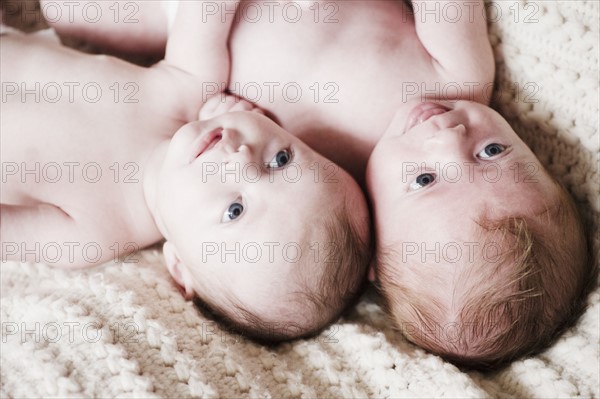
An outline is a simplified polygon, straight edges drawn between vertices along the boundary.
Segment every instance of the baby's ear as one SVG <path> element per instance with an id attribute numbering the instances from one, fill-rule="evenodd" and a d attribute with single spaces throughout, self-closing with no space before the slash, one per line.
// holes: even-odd
<path id="1" fill-rule="evenodd" d="M 192 300 L 195 294 L 192 285 L 191 277 L 187 268 L 184 263 L 180 259 L 175 246 L 170 241 L 166 241 L 163 246 L 163 252 L 167 267 L 170 274 L 177 283 L 182 294 L 186 300 Z"/>

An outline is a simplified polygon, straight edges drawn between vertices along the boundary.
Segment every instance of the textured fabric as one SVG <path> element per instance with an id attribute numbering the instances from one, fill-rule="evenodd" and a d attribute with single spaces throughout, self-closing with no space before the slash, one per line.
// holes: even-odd
<path id="1" fill-rule="evenodd" d="M 0 376 L 2 397 L 74 396 L 119 397 L 551 397 L 600 397 L 599 365 L 600 295 L 598 284 L 588 299 L 589 307 L 576 324 L 540 355 L 517 361 L 496 373 L 465 372 L 410 344 L 393 332 L 371 292 L 345 317 L 317 337 L 268 348 L 227 333 L 185 302 L 170 279 L 158 251 L 151 249 L 135 255 L 139 263 L 111 263 L 99 268 L 70 273 L 41 265 L 6 263 L 1 265 L 1 303 L 2 343 Z M 596 222 L 600 211 L 599 190 L 599 7 L 598 1 L 530 2 L 503 1 L 490 4 L 490 12 L 502 13 L 489 27 L 497 61 L 497 80 L 494 103 L 554 175 L 568 187 L 591 226 L 595 254 L 600 248 Z"/>

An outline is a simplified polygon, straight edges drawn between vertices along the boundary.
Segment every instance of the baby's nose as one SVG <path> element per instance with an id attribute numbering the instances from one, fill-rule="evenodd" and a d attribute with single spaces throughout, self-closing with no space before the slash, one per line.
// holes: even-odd
<path id="1" fill-rule="evenodd" d="M 223 145 L 227 155 L 227 162 L 236 162 L 244 164 L 252 163 L 256 152 L 254 147 L 246 144 L 240 134 L 239 134 L 234 130 L 224 129 L 223 134 Z"/>
<path id="2" fill-rule="evenodd" d="M 467 135 L 467 131 L 465 126 L 461 124 L 451 128 L 444 128 L 439 130 L 426 139 L 426 144 L 425 142 L 426 147 L 436 147 L 441 145 L 446 147 L 454 145 L 459 145 L 466 139 Z"/>
<path id="3" fill-rule="evenodd" d="M 249 146 L 245 144 L 243 144 L 238 147 L 236 152 L 237 152 L 238 157 L 239 157 L 246 160 L 250 160 L 252 156 L 252 152 Z"/>
<path id="4" fill-rule="evenodd" d="M 448 138 L 448 136 L 453 136 L 460 139 L 466 138 L 467 134 L 467 131 L 465 125 L 461 124 L 455 125 L 457 126 L 447 128 L 443 128 L 434 134 L 434 136 L 442 136 L 442 138 Z"/>
<path id="5" fill-rule="evenodd" d="M 253 163 L 253 151 L 249 146 L 245 144 L 232 146 L 228 152 L 228 162 L 239 163 L 242 167 L 246 167 L 248 164 Z"/>
<path id="6" fill-rule="evenodd" d="M 454 127 L 441 129 L 428 137 L 424 144 L 424 150 L 437 153 L 442 151 L 444 155 L 448 155 L 451 153 L 462 152 L 461 149 L 465 146 L 467 135 L 467 130 L 464 125 L 458 125 Z"/>
<path id="7" fill-rule="evenodd" d="M 236 135 L 235 131 L 231 130 L 232 129 L 223 128 L 221 135 L 221 140 L 220 144 L 227 154 L 231 154 L 236 152 L 239 145 L 238 139 Z"/>

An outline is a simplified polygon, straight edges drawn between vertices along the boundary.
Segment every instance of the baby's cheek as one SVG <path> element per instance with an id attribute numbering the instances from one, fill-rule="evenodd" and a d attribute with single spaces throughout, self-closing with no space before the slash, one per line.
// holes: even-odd
<path id="1" fill-rule="evenodd" d="M 367 177 L 367 185 L 369 194 L 371 201 L 377 212 L 385 212 L 389 218 L 389 213 L 397 207 L 397 200 L 401 197 L 403 190 L 405 178 L 402 174 L 397 171 L 388 169 L 374 167 L 370 174 Z"/>
<path id="2" fill-rule="evenodd" d="M 379 189 L 385 180 L 385 171 L 382 165 L 378 152 L 374 151 L 371 156 L 367 165 L 366 174 L 366 184 L 372 198 L 374 194 Z"/>

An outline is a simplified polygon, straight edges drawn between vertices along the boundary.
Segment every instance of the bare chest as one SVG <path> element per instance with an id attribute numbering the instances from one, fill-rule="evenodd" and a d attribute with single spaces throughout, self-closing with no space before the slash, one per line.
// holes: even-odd
<path id="1" fill-rule="evenodd" d="M 2 187 L 0 201 L 4 203 L 19 205 L 50 203 L 65 209 L 113 209 L 115 213 L 121 208 L 114 205 L 123 204 L 122 199 L 142 200 L 141 180 L 145 158 L 161 134 L 177 128 L 177 123 L 156 110 L 151 99 L 155 90 L 129 73 L 117 73 L 110 60 L 100 57 L 82 56 L 56 46 L 48 46 L 31 42 L 21 43 L 25 38 L 18 37 L 13 40 L 2 39 L 2 53 L 14 54 L 11 47 L 18 46 L 22 57 L 2 58 L 2 83 L 3 89 L 0 150 Z M 47 61 L 33 63 L 34 59 Z"/>
<path id="2" fill-rule="evenodd" d="M 318 2 L 297 12 L 302 18 L 293 23 L 275 14 L 273 23 L 244 23 L 243 18 L 235 28 L 230 42 L 233 64 L 230 90 L 254 102 L 271 113 L 281 125 L 321 153 L 346 168 L 358 179 L 362 178 L 369 155 L 401 104 L 405 103 L 421 89 L 434 90 L 438 79 L 431 65 L 431 59 L 418 40 L 410 12 L 402 2 L 386 1 L 334 3 Z"/>

